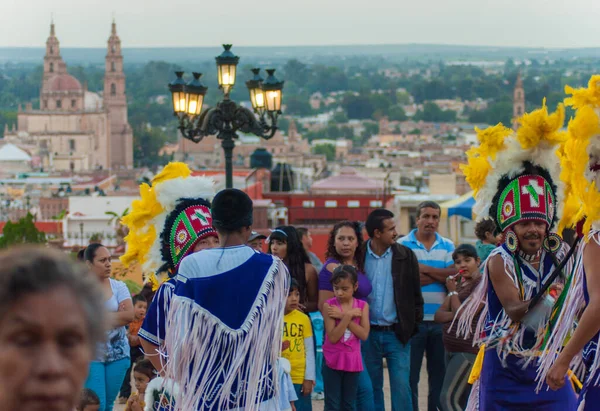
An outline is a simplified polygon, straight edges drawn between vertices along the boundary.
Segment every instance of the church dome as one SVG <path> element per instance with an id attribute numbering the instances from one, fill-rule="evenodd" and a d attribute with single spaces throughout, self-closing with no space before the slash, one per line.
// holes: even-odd
<path id="1" fill-rule="evenodd" d="M 80 82 L 74 77 L 68 74 L 61 74 L 51 78 L 48 85 L 48 91 L 78 91 L 82 90 L 82 86 Z"/>

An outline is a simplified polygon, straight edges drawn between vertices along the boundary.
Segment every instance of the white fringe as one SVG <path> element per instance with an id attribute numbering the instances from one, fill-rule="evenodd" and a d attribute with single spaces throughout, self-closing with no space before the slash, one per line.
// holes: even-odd
<path id="1" fill-rule="evenodd" d="M 259 399 L 264 392 L 272 392 L 275 400 L 278 392 L 277 369 L 277 359 L 280 355 L 282 335 L 283 317 L 289 285 L 287 269 L 278 259 L 274 261 L 256 298 L 254 305 L 240 329 L 231 329 L 208 311 L 191 300 L 174 295 L 168 315 L 166 342 L 165 346 L 169 356 L 166 367 L 166 377 L 179 383 L 180 391 L 176 397 L 176 410 L 217 410 L 235 409 L 243 407 L 245 411 L 258 411 L 260 404 Z M 216 384 L 218 372 L 225 378 L 223 384 Z M 216 363 L 217 353 L 222 356 L 220 364 Z M 237 390 L 233 393 L 233 385 L 238 382 Z M 267 377 L 272 374 L 272 380 Z M 211 374 L 205 370 L 212 370 Z"/>
<path id="2" fill-rule="evenodd" d="M 483 343 L 487 344 L 485 349 L 495 347 L 501 362 L 505 365 L 506 357 L 510 354 L 516 354 L 524 358 L 523 367 L 527 366 L 538 354 L 537 350 L 544 335 L 544 329 L 542 325 L 538 330 L 536 343 L 531 349 L 523 347 L 523 340 L 526 328 L 519 323 L 514 323 L 503 309 L 493 321 L 491 330 L 484 333 L 486 327 L 489 311 L 489 303 L 486 298 L 489 285 L 489 266 L 485 265 L 482 281 L 459 309 L 454 321 L 458 321 L 456 335 L 466 339 L 473 335 L 473 345 L 478 346 Z M 490 253 L 488 260 L 499 254 L 503 259 L 505 273 L 511 280 L 516 288 L 518 288 L 518 279 L 516 274 L 512 255 L 507 252 L 502 247 L 498 247 Z M 537 284 L 523 274 L 524 301 L 531 299 L 534 294 Z M 568 247 L 565 243 L 557 253 L 557 258 L 559 262 L 568 252 Z M 474 331 L 470 328 L 473 320 L 481 309 L 481 314 Z M 544 266 L 540 266 L 540 270 L 544 270 Z"/>
<path id="3" fill-rule="evenodd" d="M 465 411 L 479 411 L 480 403 L 480 377 L 472 386 L 471 391 L 469 395 L 468 402 Z"/>
<path id="4" fill-rule="evenodd" d="M 577 251 L 574 267 L 572 271 L 571 287 L 567 295 L 562 310 L 559 314 L 557 323 L 550 336 L 545 350 L 541 355 L 539 363 L 537 376 L 538 382 L 536 391 L 540 390 L 546 379 L 547 374 L 558 356 L 563 347 L 564 343 L 568 337 L 574 330 L 576 322 L 585 307 L 584 286 L 585 268 L 583 262 L 583 258 L 586 242 L 582 242 Z M 578 354 L 572 361 L 570 366 L 574 373 L 580 377 L 585 375 L 585 366 L 582 361 L 582 355 Z M 600 367 L 600 353 L 597 348 L 592 365 L 588 372 L 591 379 Z M 592 240 L 600 244 L 600 231 L 591 231 L 588 235 L 588 240 Z M 600 377 L 593 381 L 589 381 L 590 384 L 597 385 L 600 383 Z M 596 343 L 600 348 L 600 336 Z"/>

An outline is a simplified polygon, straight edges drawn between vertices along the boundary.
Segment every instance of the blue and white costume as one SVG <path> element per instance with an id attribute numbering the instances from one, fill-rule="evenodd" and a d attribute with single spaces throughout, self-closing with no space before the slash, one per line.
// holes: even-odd
<path id="1" fill-rule="evenodd" d="M 246 245 L 206 250 L 186 257 L 180 265 L 169 309 L 164 346 L 169 355 L 166 366 L 166 376 L 178 383 L 180 389 L 176 398 L 177 410 L 215 411 L 219 410 L 277 410 L 277 360 L 280 356 L 281 346 L 283 317 L 289 286 L 289 274 L 282 261 L 271 255 L 259 253 Z"/>

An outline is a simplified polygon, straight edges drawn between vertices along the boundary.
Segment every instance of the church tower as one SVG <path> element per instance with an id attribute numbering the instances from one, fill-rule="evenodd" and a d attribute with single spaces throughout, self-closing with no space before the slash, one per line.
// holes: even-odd
<path id="1" fill-rule="evenodd" d="M 127 103 L 125 89 L 125 76 L 123 66 L 123 58 L 121 48 L 121 42 L 117 34 L 116 24 L 113 20 L 111 34 L 108 41 L 108 47 L 105 62 L 104 92 L 103 96 L 105 108 L 109 111 L 110 137 L 111 167 L 114 168 L 128 169 L 133 168 L 133 136 L 131 128 L 128 122 Z"/>
<path id="2" fill-rule="evenodd" d="M 519 72 L 516 80 L 513 97 L 513 128 L 516 132 L 519 126 L 517 120 L 517 119 L 523 115 L 525 111 L 525 97 L 523 85 L 521 77 L 520 72 Z"/>
<path id="3" fill-rule="evenodd" d="M 66 74 L 67 72 L 66 66 L 60 54 L 60 49 L 59 42 L 56 36 L 54 23 L 52 20 L 50 27 L 50 35 L 47 40 L 46 45 L 46 53 L 44 57 L 44 68 L 42 90 L 47 90 L 49 80 L 53 77 L 60 74 Z"/>

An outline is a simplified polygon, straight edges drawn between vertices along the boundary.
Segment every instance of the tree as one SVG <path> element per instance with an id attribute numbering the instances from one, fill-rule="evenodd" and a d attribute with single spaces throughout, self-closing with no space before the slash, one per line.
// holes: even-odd
<path id="1" fill-rule="evenodd" d="M 308 99 L 301 95 L 300 95 L 286 97 L 284 101 L 286 114 L 292 115 L 307 116 L 312 114 L 312 109 L 309 103 Z"/>
<path id="2" fill-rule="evenodd" d="M 41 244 L 46 243 L 46 238 L 45 234 L 37 229 L 34 217 L 30 212 L 27 215 L 15 223 L 8 221 L 4 227 L 2 235 L 0 238 L 0 248 L 6 248 L 10 246 L 22 244 Z"/>
<path id="3" fill-rule="evenodd" d="M 330 144 L 319 144 L 313 148 L 313 153 L 316 154 L 324 154 L 326 157 L 327 161 L 334 161 L 335 159 L 336 153 L 336 149 L 334 145 Z"/>
<path id="4" fill-rule="evenodd" d="M 150 128 L 143 126 L 135 128 L 133 141 L 134 147 L 134 161 L 137 167 L 151 167 L 164 164 L 165 160 L 159 155 L 159 151 L 169 139 L 166 133 L 157 127 Z"/>
<path id="5" fill-rule="evenodd" d="M 451 110 L 443 110 L 436 104 L 432 102 L 426 102 L 423 107 L 423 111 L 419 110 L 415 115 L 415 120 L 421 120 L 429 122 L 452 122 L 456 120 L 456 112 Z"/>
<path id="6" fill-rule="evenodd" d="M 343 99 L 342 106 L 345 110 L 349 119 L 371 119 L 375 111 L 373 104 L 368 97 L 366 99 L 364 95 L 357 96 L 353 94 L 346 94 Z"/>
<path id="7" fill-rule="evenodd" d="M 388 116 L 389 120 L 394 121 L 404 121 L 408 118 L 402 106 L 398 105 L 393 105 L 395 106 L 391 106 L 388 110 Z"/>

